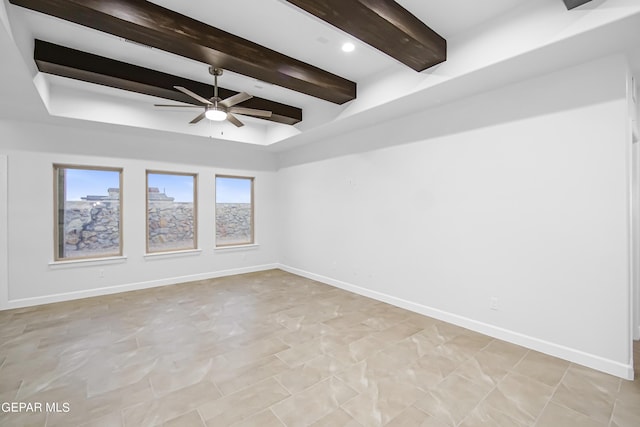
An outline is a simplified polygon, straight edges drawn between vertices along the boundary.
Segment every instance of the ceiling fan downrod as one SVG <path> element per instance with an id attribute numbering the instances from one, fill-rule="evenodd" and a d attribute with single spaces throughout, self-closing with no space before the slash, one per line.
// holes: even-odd
<path id="1" fill-rule="evenodd" d="M 217 80 L 219 75 L 220 77 L 223 73 L 223 69 L 210 66 L 209 69 L 209 73 L 214 76 L 214 99 L 217 105 L 217 100 L 219 99 L 218 94 L 218 87 Z"/>

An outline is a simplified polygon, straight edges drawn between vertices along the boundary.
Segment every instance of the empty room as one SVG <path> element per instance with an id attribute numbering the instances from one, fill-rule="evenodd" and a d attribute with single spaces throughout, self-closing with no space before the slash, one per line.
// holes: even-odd
<path id="1" fill-rule="evenodd" d="M 640 206 L 640 82 L 640 2 L 636 0 L 233 0 L 91 0 L 1 0 L 0 9 L 0 426 L 209 427 L 229 426 L 634 427 L 640 426 Z"/>

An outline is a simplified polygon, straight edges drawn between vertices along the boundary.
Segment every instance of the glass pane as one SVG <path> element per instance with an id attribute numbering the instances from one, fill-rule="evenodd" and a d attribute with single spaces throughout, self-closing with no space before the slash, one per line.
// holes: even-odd
<path id="1" fill-rule="evenodd" d="M 58 259 L 98 257 L 121 255 L 120 242 L 120 171 L 68 168 L 61 168 L 57 169 L 57 180 L 58 240 L 57 245 Z"/>
<path id="2" fill-rule="evenodd" d="M 221 246 L 253 243 L 253 193 L 252 189 L 253 183 L 253 178 L 216 177 L 216 242 L 217 246 Z"/>
<path id="3" fill-rule="evenodd" d="M 148 193 L 148 230 L 147 235 L 149 252 L 154 252 L 195 249 L 196 243 L 195 198 L 195 175 L 153 173 L 147 173 Z"/>

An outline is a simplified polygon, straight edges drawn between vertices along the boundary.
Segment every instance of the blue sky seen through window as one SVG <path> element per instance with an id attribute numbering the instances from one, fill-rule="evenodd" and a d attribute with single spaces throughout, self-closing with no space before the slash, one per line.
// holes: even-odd
<path id="1" fill-rule="evenodd" d="M 77 169 L 67 168 L 65 171 L 66 177 L 65 181 L 66 189 L 66 200 L 71 201 L 78 200 L 89 195 L 104 196 L 108 195 L 108 188 L 119 188 L 119 172 L 115 171 L 90 170 L 84 169 Z"/>
<path id="2" fill-rule="evenodd" d="M 119 188 L 119 171 L 110 171 L 66 168 L 66 200 L 78 200 L 89 195 L 104 196 L 108 195 L 108 188 Z M 149 174 L 149 186 L 158 188 L 161 192 L 165 192 L 168 197 L 174 197 L 176 202 L 193 202 L 193 177 L 189 175 Z M 251 203 L 251 179 L 241 178 L 216 177 L 216 203 Z"/>
<path id="3" fill-rule="evenodd" d="M 216 203 L 251 203 L 251 189 L 252 179 L 242 178 L 216 177 Z"/>
<path id="4" fill-rule="evenodd" d="M 149 172 L 148 177 L 148 186 L 158 188 L 161 193 L 165 193 L 169 197 L 173 197 L 175 202 L 193 202 L 193 192 L 194 178 L 190 175 L 155 174 Z"/>

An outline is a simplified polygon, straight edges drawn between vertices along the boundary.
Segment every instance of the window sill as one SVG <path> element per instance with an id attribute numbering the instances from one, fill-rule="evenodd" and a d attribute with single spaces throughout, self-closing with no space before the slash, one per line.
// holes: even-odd
<path id="1" fill-rule="evenodd" d="M 162 259 L 179 257 L 190 256 L 196 256 L 202 254 L 202 249 L 192 249 L 188 250 L 170 251 L 164 252 L 150 253 L 146 253 L 144 256 L 145 259 L 151 259 L 149 260 L 158 259 Z"/>
<path id="2" fill-rule="evenodd" d="M 259 244 L 254 243 L 252 244 L 242 244 L 236 245 L 222 246 L 216 247 L 215 246 L 214 251 L 219 251 L 223 252 L 228 251 L 235 251 L 250 250 L 259 248 Z"/>
<path id="3" fill-rule="evenodd" d="M 123 263 L 126 262 L 127 258 L 126 256 L 114 256 L 112 257 L 99 258 L 85 259 L 77 259 L 57 261 L 53 261 L 49 262 L 49 267 L 53 269 L 66 268 L 70 268 L 90 266 L 113 264 Z"/>

